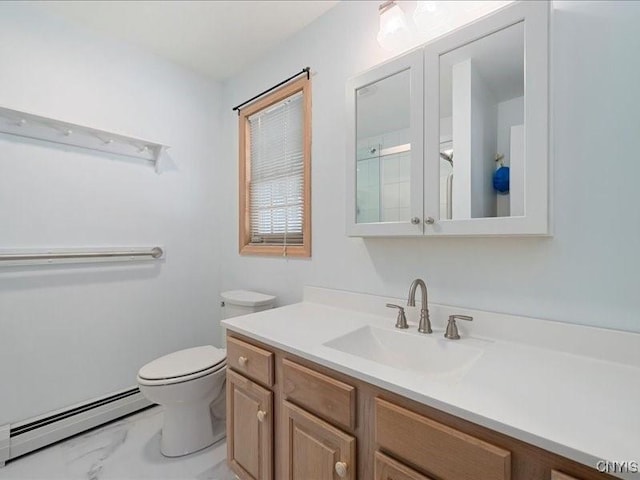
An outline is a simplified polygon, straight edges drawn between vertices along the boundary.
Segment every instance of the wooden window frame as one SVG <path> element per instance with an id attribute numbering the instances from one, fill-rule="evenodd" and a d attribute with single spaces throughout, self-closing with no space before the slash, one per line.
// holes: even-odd
<path id="1" fill-rule="evenodd" d="M 290 83 L 244 108 L 239 113 L 239 255 L 285 256 L 290 257 L 311 257 L 311 81 L 305 76 Z M 303 178 L 303 245 L 261 245 L 251 244 L 250 188 L 251 166 L 251 154 L 249 117 L 254 114 L 288 98 L 298 92 L 302 92 L 303 98 L 303 165 L 304 169 Z"/>

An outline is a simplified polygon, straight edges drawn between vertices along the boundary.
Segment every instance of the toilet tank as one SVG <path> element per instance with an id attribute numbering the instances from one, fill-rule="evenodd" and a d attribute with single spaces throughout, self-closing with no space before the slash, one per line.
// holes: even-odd
<path id="1" fill-rule="evenodd" d="M 223 310 L 223 319 L 244 315 L 261 311 L 272 308 L 277 297 L 247 290 L 233 290 L 220 293 L 221 297 Z"/>
<path id="2" fill-rule="evenodd" d="M 222 319 L 230 318 L 257 312 L 272 308 L 277 297 L 256 292 L 244 290 L 232 290 L 232 291 L 221 292 Z M 220 340 L 223 347 L 226 345 L 226 328 L 220 324 Z"/>

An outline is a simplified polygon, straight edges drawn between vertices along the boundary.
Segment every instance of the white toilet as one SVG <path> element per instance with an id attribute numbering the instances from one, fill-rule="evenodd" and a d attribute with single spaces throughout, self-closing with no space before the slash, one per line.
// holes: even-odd
<path id="1" fill-rule="evenodd" d="M 141 393 L 149 400 L 164 407 L 164 419 L 161 438 L 161 453 L 169 457 L 181 456 L 203 449 L 225 436 L 225 400 L 226 350 L 210 346 L 200 346 L 171 353 L 148 363 L 139 370 L 137 380 Z M 221 293 L 224 319 L 272 308 L 276 297 L 255 292 L 239 290 Z M 224 339 L 225 329 L 221 328 L 221 333 Z"/>

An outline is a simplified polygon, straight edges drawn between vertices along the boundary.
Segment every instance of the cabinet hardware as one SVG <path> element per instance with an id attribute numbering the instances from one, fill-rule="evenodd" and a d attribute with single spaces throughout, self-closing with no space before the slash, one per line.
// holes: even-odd
<path id="1" fill-rule="evenodd" d="M 387 302 L 386 307 L 390 308 L 394 308 L 398 309 L 398 314 L 396 322 L 395 327 L 401 329 L 405 329 L 409 328 L 407 322 L 405 314 L 404 308 L 398 305 L 388 303 Z"/>
<path id="2" fill-rule="evenodd" d="M 448 339 L 455 340 L 460 339 L 460 337 L 456 323 L 456 319 L 471 321 L 473 320 L 473 317 L 465 315 L 450 315 L 449 318 L 448 323 L 444 337 Z"/>
<path id="3" fill-rule="evenodd" d="M 342 478 L 346 477 L 347 473 L 347 463 L 345 462 L 336 462 L 335 467 L 335 471 L 337 475 L 341 478 Z"/>

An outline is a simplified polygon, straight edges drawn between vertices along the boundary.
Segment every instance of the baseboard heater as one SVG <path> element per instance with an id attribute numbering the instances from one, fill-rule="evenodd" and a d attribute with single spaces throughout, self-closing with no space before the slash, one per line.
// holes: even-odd
<path id="1" fill-rule="evenodd" d="M 77 434 L 91 429 L 152 405 L 148 400 L 144 398 L 137 387 L 132 387 L 117 392 L 23 421 L 0 428 L 0 467 L 7 461 Z"/>

